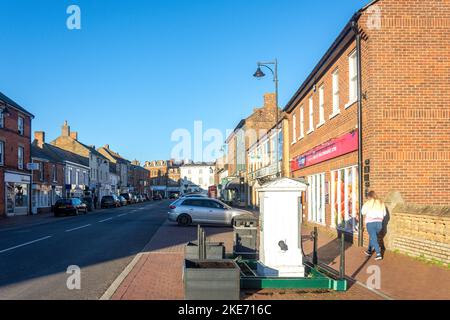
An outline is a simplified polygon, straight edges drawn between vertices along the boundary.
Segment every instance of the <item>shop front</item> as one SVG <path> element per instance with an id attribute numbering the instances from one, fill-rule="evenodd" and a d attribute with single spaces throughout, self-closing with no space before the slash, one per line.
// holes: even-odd
<path id="1" fill-rule="evenodd" d="M 43 184 L 32 184 L 32 213 L 35 214 L 47 212 L 50 212 L 52 205 L 54 205 L 58 199 L 63 198 L 63 187 L 59 186 Z"/>
<path id="2" fill-rule="evenodd" d="M 26 215 L 30 213 L 30 202 L 31 180 L 31 175 L 24 174 L 12 172 L 5 172 L 5 176 L 4 178 L 5 182 L 6 214 L 7 216 Z"/>
<path id="3" fill-rule="evenodd" d="M 308 183 L 308 188 L 306 196 L 307 218 L 309 222 L 354 234 L 358 233 L 359 206 L 358 199 L 358 175 L 359 175 L 357 163 L 358 138 L 357 134 L 352 132 L 331 140 L 293 159 L 291 163 L 291 170 L 294 177 L 302 177 L 306 179 Z"/>

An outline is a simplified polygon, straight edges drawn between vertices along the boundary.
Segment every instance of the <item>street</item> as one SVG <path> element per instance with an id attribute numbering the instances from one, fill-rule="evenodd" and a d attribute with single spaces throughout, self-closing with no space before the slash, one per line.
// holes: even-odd
<path id="1" fill-rule="evenodd" d="M 0 299 L 42 299 L 47 300 L 98 299 L 134 257 L 138 253 L 142 250 L 165 220 L 167 211 L 168 201 L 150 202 L 114 209 L 103 210 L 79 216 L 58 218 L 54 218 L 51 222 L 21 227 L 0 229 L 0 267 L 2 271 L 0 275 Z M 71 274 L 66 273 L 68 267 L 73 265 L 79 266 L 81 270 L 81 290 L 69 290 L 66 284 Z"/>

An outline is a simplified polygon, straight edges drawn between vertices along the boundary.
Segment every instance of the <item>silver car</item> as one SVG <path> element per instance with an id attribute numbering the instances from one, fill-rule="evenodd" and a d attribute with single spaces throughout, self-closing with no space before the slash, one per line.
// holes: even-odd
<path id="1" fill-rule="evenodd" d="M 188 198 L 182 198 L 172 203 L 169 207 L 168 217 L 169 221 L 176 222 L 180 225 L 185 226 L 192 224 L 204 224 L 227 225 L 232 225 L 234 217 L 241 215 L 253 215 L 251 212 L 233 208 L 218 200 L 204 197 L 192 197 Z"/>

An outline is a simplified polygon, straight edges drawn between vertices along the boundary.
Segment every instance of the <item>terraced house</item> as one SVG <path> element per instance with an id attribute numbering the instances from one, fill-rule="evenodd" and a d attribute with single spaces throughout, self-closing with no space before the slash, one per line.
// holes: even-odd
<path id="1" fill-rule="evenodd" d="M 31 213 L 31 203 L 30 199 L 31 189 L 31 171 L 27 169 L 27 164 L 31 162 L 31 154 L 30 150 L 31 138 L 31 126 L 33 115 L 17 103 L 2 93 L 0 91 L 0 216 L 26 215 Z"/>
<path id="2" fill-rule="evenodd" d="M 387 201 L 394 198 L 405 204 L 440 206 L 450 203 L 450 91 L 449 71 L 450 67 L 450 2 L 437 0 L 378 0 L 370 3 L 354 15 L 283 110 L 288 114 L 291 169 L 291 177 L 304 177 L 309 183 L 309 189 L 304 199 L 305 220 L 319 226 L 361 235 L 363 225 L 359 209 L 368 190 L 374 190 Z"/>

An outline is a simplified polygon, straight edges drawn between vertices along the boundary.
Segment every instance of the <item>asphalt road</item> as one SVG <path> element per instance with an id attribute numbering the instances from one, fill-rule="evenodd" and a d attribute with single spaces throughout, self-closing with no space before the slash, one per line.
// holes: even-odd
<path id="1" fill-rule="evenodd" d="M 166 218 L 168 201 L 150 202 L 114 209 L 103 210 L 85 215 L 63 218 L 52 218 L 50 222 L 0 230 L 0 299 L 23 299 L 68 300 L 99 299 L 106 290 L 128 264 L 147 244 Z M 73 280 L 73 273 L 67 273 L 68 267 L 75 265 L 81 269 L 80 289 L 68 290 L 67 279 Z"/>

